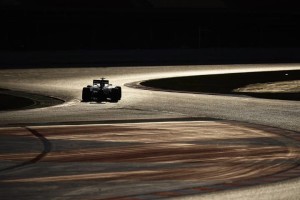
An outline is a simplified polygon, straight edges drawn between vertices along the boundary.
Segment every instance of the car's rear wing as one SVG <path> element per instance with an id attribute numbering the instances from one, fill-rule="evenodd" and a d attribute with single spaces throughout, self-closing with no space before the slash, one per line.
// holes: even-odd
<path id="1" fill-rule="evenodd" d="M 93 85 L 96 85 L 99 84 L 101 85 L 104 84 L 102 85 L 109 84 L 109 80 L 93 80 Z"/>

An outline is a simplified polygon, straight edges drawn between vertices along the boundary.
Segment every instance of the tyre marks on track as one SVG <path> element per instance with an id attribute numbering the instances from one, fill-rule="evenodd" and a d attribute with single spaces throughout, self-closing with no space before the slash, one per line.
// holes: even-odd
<path id="1" fill-rule="evenodd" d="M 0 185 L 7 184 L 11 187 L 15 185 L 30 184 L 31 189 L 30 194 L 35 195 L 43 190 L 34 190 L 34 187 L 51 185 L 55 187 L 59 185 L 69 186 L 76 183 L 76 189 L 82 192 L 75 198 L 92 199 L 159 199 L 205 193 L 284 180 L 292 177 L 299 176 L 300 172 L 299 163 L 299 138 L 298 133 L 274 128 L 249 124 L 225 121 L 186 121 L 182 122 L 162 122 L 92 125 L 69 126 L 32 127 L 26 128 L 43 142 L 44 150 L 31 163 L 38 162 L 49 168 L 38 168 L 41 173 L 36 173 L 36 168 L 30 173 L 17 176 L 7 176 L 0 181 Z M 11 154 L 0 154 L 0 161 L 5 157 L 15 161 L 24 159 L 26 152 L 19 152 Z M 100 192 L 90 195 L 81 188 L 92 187 L 100 188 Z M 64 187 L 61 187 L 62 193 L 65 194 Z M 31 157 L 32 152 L 26 156 Z"/>

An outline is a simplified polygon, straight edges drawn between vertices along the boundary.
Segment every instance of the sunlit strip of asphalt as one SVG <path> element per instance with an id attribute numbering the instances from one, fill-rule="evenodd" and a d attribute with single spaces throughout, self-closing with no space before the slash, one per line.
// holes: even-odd
<path id="1" fill-rule="evenodd" d="M 87 127 L 91 126 L 96 127 L 100 127 L 106 125 L 116 126 L 129 125 L 135 125 L 140 124 L 138 125 L 147 124 L 174 124 L 178 123 L 179 124 L 184 122 L 195 123 L 206 123 L 210 122 L 212 123 L 217 121 L 219 120 L 214 121 L 206 120 L 201 121 L 195 120 L 196 121 L 190 120 L 186 121 L 160 121 L 142 122 L 135 122 L 111 123 L 105 123 L 101 124 L 97 123 L 93 124 L 86 124 L 70 125 L 66 124 L 68 125 L 43 125 L 29 126 L 27 127 L 34 128 L 54 128 L 73 127 Z M 170 118 L 169 120 L 171 120 Z"/>

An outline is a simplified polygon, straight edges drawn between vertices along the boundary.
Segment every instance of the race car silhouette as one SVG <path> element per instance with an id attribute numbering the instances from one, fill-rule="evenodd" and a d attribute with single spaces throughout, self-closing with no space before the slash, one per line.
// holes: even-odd
<path id="1" fill-rule="evenodd" d="M 93 80 L 93 85 L 88 85 L 87 87 L 83 87 L 82 92 L 82 101 L 85 102 L 95 101 L 98 102 L 102 102 L 106 101 L 111 102 L 119 102 L 117 101 L 121 100 L 122 90 L 121 92 L 121 87 L 117 86 L 111 86 L 113 85 L 109 84 L 109 80 L 105 80 L 105 78 L 101 78 L 100 80 Z"/>

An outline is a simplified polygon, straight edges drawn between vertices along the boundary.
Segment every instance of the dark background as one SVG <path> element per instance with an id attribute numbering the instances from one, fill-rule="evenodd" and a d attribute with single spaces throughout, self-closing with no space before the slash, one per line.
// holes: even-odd
<path id="1" fill-rule="evenodd" d="M 93 51 L 114 50 L 180 50 L 231 49 L 264 49 L 292 49 L 292 57 L 287 55 L 286 61 L 299 59 L 297 53 L 300 46 L 300 15 L 296 0 L 192 0 L 42 0 L 38 1 L 32 0 L 0 0 L 1 25 L 0 38 L 0 52 L 64 51 L 83 50 Z M 250 54 L 247 50 L 244 54 Z"/>

